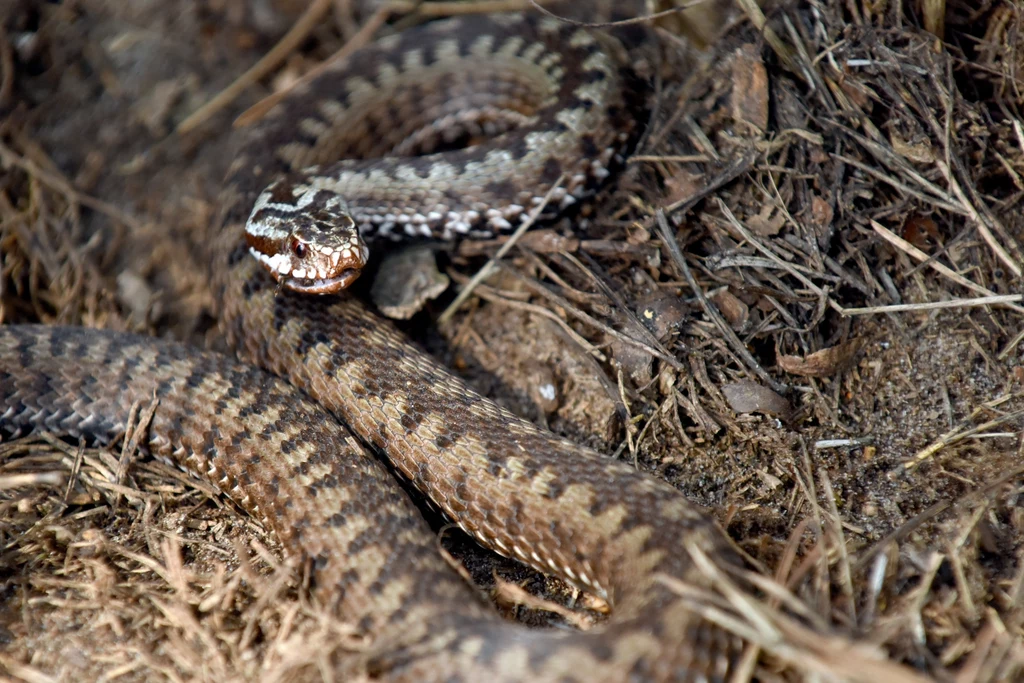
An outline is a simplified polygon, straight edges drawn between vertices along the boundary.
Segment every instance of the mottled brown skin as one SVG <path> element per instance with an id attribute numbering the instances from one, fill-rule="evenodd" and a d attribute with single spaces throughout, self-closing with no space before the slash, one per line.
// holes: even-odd
<path id="1" fill-rule="evenodd" d="M 0 327 L 0 431 L 40 429 L 106 441 L 122 427 L 132 400 L 161 399 L 150 432 L 150 451 L 214 482 L 278 533 L 289 552 L 314 557 L 314 583 L 320 595 L 374 638 L 372 651 L 358 662 L 358 671 L 386 680 L 653 681 L 725 681 L 735 663 L 743 642 L 694 615 L 658 578 L 662 574 L 710 591 L 709 580 L 695 567 L 685 545 L 694 544 L 720 565 L 740 563 L 726 538 L 709 517 L 670 486 L 519 419 L 467 387 L 349 295 L 314 298 L 276 290 L 276 282 L 246 253 L 241 227 L 265 176 L 286 170 L 274 145 L 247 144 L 223 194 L 222 232 L 212 263 L 214 291 L 226 340 L 240 358 L 287 380 L 296 390 L 236 361 L 170 344 L 114 334 L 39 327 Z M 439 560 L 429 530 L 381 469 L 340 426 L 304 398 L 303 392 L 390 460 L 395 469 L 480 543 L 607 598 L 614 610 L 609 622 L 587 633 L 533 631 L 497 618 Z M 281 141 L 301 102 L 280 109 L 252 138 Z"/>
<path id="2" fill-rule="evenodd" d="M 451 600 L 477 606 L 467 587 L 440 558 L 429 528 L 383 466 L 333 416 L 294 387 L 265 372 L 219 354 L 200 351 L 181 344 L 134 335 L 85 328 L 11 325 L 0 326 L 0 436 L 15 436 L 39 429 L 104 446 L 123 433 L 133 401 L 145 406 L 158 401 L 143 450 L 213 483 L 274 532 L 291 552 L 307 557 L 314 565 L 318 593 L 369 631 L 380 630 L 399 605 L 384 608 L 374 584 L 422 577 L 425 582 L 400 601 L 410 614 L 426 604 L 432 608 Z M 379 528 L 387 529 L 387 553 L 381 553 Z"/>

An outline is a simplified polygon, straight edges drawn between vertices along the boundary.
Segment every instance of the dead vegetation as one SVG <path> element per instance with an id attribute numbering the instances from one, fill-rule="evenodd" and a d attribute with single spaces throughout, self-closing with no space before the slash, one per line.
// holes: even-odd
<path id="1" fill-rule="evenodd" d="M 437 333 L 410 329 L 449 365 L 515 411 L 659 475 L 714 510 L 735 540 L 767 569 L 757 604 L 730 589 L 737 577 L 722 577 L 721 596 L 695 596 L 696 605 L 752 639 L 749 675 L 762 680 L 818 678 L 989 681 L 1021 678 L 1024 565 L 1021 275 L 1024 183 L 1023 6 L 1014 0 L 980 3 L 814 3 L 744 8 L 703 59 L 681 45 L 674 16 L 661 19 L 654 118 L 644 145 L 577 235 L 563 223 L 523 237 Z M 203 344 L 211 325 L 200 254 L 223 170 L 230 119 L 260 98 L 249 89 L 224 112 L 208 114 L 184 137 L 167 136 L 268 49 L 296 17 L 288 1 L 262 16 L 242 1 L 210 2 L 173 16 L 163 4 L 39 3 L 17 0 L 0 11 L 0 304 L 3 320 L 93 325 L 175 336 Z M 13 679 L 315 680 L 332 650 L 362 647 L 357 633 L 321 615 L 302 590 L 302 572 L 282 561 L 273 539 L 198 483 L 160 465 L 43 438 L 0 445 L 0 667 Z M 456 533 L 443 539 L 483 586 L 515 584 L 563 604 L 575 602 L 554 583 L 472 548 Z M 283 74 L 294 79 L 359 29 L 342 11 L 287 54 Z M 449 276 L 462 286 L 496 249 L 496 244 L 467 244 L 453 255 Z M 548 620 L 540 612 L 499 600 L 503 609 L 529 623 Z"/>

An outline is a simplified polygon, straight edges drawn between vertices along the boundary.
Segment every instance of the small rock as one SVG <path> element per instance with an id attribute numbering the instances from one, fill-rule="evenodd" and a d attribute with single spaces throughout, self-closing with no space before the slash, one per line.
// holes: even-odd
<path id="1" fill-rule="evenodd" d="M 615 359 L 621 367 L 633 381 L 636 386 L 645 386 L 650 383 L 653 377 L 652 371 L 653 367 L 653 357 L 643 349 L 616 339 L 611 342 L 610 348 Z"/>
<path id="2" fill-rule="evenodd" d="M 732 410 L 738 413 L 752 413 L 757 412 L 786 419 L 792 412 L 791 407 L 787 400 L 772 390 L 752 381 L 743 381 L 724 385 L 722 390 Z"/>
<path id="3" fill-rule="evenodd" d="M 531 397 L 540 410 L 546 415 L 551 415 L 559 408 L 561 400 L 553 372 L 545 363 L 536 362 L 529 369 L 530 391 Z"/>
<path id="4" fill-rule="evenodd" d="M 153 311 L 155 298 L 153 290 L 147 281 L 139 275 L 126 269 L 117 275 L 117 281 L 118 298 L 121 304 L 130 311 L 130 318 L 139 322 L 147 320 L 151 312 L 155 318 L 159 312 Z"/>
<path id="5" fill-rule="evenodd" d="M 438 270 L 435 256 L 429 246 L 421 244 L 397 249 L 390 252 L 385 256 L 371 288 L 371 297 L 378 309 L 386 316 L 393 319 L 408 319 L 421 310 L 426 303 L 440 295 L 449 285 L 449 278 Z"/>
<path id="6" fill-rule="evenodd" d="M 682 298 L 670 293 L 657 292 L 641 301 L 638 307 L 638 317 L 648 330 L 660 341 L 665 341 L 677 335 L 686 318 L 686 307 Z"/>
<path id="7" fill-rule="evenodd" d="M 749 307 L 731 292 L 727 289 L 722 289 L 711 298 L 723 316 L 735 330 L 743 330 L 747 325 L 749 318 Z"/>

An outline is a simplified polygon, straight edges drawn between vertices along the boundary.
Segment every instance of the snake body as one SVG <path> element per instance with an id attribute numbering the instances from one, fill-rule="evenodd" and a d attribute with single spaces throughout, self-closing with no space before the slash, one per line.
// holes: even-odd
<path id="1" fill-rule="evenodd" d="M 358 660 L 359 673 L 386 680 L 722 681 L 729 677 L 743 642 L 700 617 L 661 577 L 679 580 L 707 593 L 711 580 L 697 568 L 689 549 L 696 548 L 719 566 L 740 564 L 726 537 L 703 511 L 664 483 L 536 427 L 483 398 L 405 341 L 400 333 L 346 293 L 319 298 L 281 289 L 251 255 L 242 238 L 245 223 L 270 179 L 315 165 L 307 141 L 295 142 L 295 129 L 327 134 L 295 117 L 298 106 L 332 110 L 322 90 L 346 70 L 340 67 L 299 93 L 305 104 L 280 106 L 249 138 L 226 180 L 211 279 L 224 337 L 240 361 L 170 343 L 118 334 L 25 326 L 0 327 L 0 432 L 13 435 L 40 428 L 106 443 L 124 428 L 132 401 L 160 401 L 149 431 L 148 450 L 214 482 L 280 536 L 288 552 L 311 557 L 317 595 L 374 638 L 371 650 Z M 433 536 L 381 467 L 338 422 L 388 459 L 393 469 L 481 544 L 606 598 L 615 611 L 607 623 L 587 633 L 534 631 L 501 620 L 485 608 L 437 556 Z M 536 35 L 543 20 L 492 20 L 500 35 Z M 497 51 L 528 50 L 529 41 L 494 37 L 486 42 Z M 442 37 L 470 29 L 457 22 L 431 31 Z M 390 68 L 423 59 L 393 54 Z M 384 178 L 408 177 L 392 160 Z M 377 48 L 381 57 L 404 44 L 398 39 Z M 567 77 L 578 97 L 588 82 Z M 337 131 L 371 125 L 340 120 Z M 475 23 L 471 35 L 479 46 L 483 24 Z M 608 141 L 618 136 L 602 129 L 592 132 Z M 344 150 L 364 138 L 354 134 Z M 545 153 L 539 145 L 525 156 Z"/>
<path id="2" fill-rule="evenodd" d="M 635 136 L 640 116 L 614 41 L 590 30 L 569 29 L 556 20 L 497 15 L 439 21 L 391 36 L 326 69 L 284 104 L 282 116 L 264 126 L 265 133 L 254 137 L 255 149 L 240 158 L 261 155 L 268 139 L 289 139 L 274 148 L 292 171 L 273 180 L 257 197 L 245 227 L 251 252 L 283 286 L 307 293 L 335 293 L 352 282 L 368 259 L 367 241 L 383 239 L 485 237 L 514 229 L 550 192 L 548 215 L 571 206 L 594 190 L 609 174 Z M 235 165 L 238 184 L 266 179 L 248 167 Z M 281 119 L 289 122 L 289 132 L 278 130 Z M 487 144 L 469 144 L 486 137 Z"/>

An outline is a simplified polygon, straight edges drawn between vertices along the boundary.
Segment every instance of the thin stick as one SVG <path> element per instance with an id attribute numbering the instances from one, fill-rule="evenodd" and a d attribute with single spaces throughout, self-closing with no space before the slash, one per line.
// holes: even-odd
<path id="1" fill-rule="evenodd" d="M 704 4 L 707 0 L 691 0 L 666 10 L 628 19 L 611 22 L 588 22 L 580 21 L 561 16 L 542 6 L 538 0 L 529 0 L 530 5 L 541 13 L 569 25 L 585 28 L 602 28 L 650 22 L 665 17 L 682 12 L 688 9 Z"/>
<path id="2" fill-rule="evenodd" d="M 870 223 L 877 234 L 916 260 L 924 262 L 939 273 L 970 290 L 987 297 L 995 297 L 999 295 L 969 280 L 947 267 L 935 261 L 929 261 L 930 256 L 872 219 Z M 1024 307 L 1009 304 L 1007 308 L 1024 313 Z"/>
<path id="3" fill-rule="evenodd" d="M 819 297 L 825 296 L 823 290 L 806 277 L 791 264 L 783 259 L 763 244 L 738 221 L 727 205 L 720 198 L 716 198 L 719 207 L 729 225 L 739 233 L 741 237 L 775 264 L 779 268 L 784 270 L 798 280 L 809 290 Z"/>
<path id="4" fill-rule="evenodd" d="M 547 192 L 539 205 L 530 212 L 527 218 L 512 234 L 508 240 L 482 268 L 476 273 L 457 295 L 454 300 L 438 318 L 438 324 L 444 324 L 453 316 L 455 312 L 470 295 L 477 285 L 492 274 L 497 264 L 527 230 L 534 225 L 537 219 L 548 204 L 554 192 L 560 187 L 564 179 L 564 173 Z"/>
<path id="5" fill-rule="evenodd" d="M 976 298 L 914 304 L 900 304 L 869 307 L 847 308 L 838 307 L 838 311 L 841 315 L 848 316 L 876 314 L 912 311 L 917 311 L 984 306 L 996 304 L 1016 303 L 1024 300 L 1024 295 L 992 295 L 994 296 Z"/>
<path id="6" fill-rule="evenodd" d="M 451 16 L 470 14 L 485 14 L 501 12 L 523 11 L 531 7 L 530 0 L 479 0 L 475 2 L 458 1 L 454 2 L 443 2 L 439 1 L 420 4 L 416 9 L 417 13 L 424 17 Z"/>
<path id="7" fill-rule="evenodd" d="M 967 438 L 1003 424 L 1014 421 L 1024 416 L 1024 410 L 1017 410 L 963 431 L 958 427 L 943 434 L 934 442 L 894 469 L 892 473 L 906 472 L 920 465 L 946 447 L 959 442 Z"/>
<path id="8" fill-rule="evenodd" d="M 389 5 L 385 5 L 378 10 L 341 49 L 321 64 L 311 70 L 293 83 L 289 87 L 270 95 L 243 112 L 235 121 L 233 125 L 237 128 L 246 126 L 260 119 L 268 111 L 289 95 L 295 88 L 316 78 L 333 64 L 348 57 L 354 52 L 366 45 L 391 14 L 393 8 Z"/>
<path id="9" fill-rule="evenodd" d="M 991 230 L 987 221 L 972 204 L 953 176 L 948 166 L 940 160 L 936 160 L 936 164 L 947 178 L 950 188 L 963 207 L 969 214 L 974 221 L 977 229 L 984 240 L 996 255 L 1019 279 L 1022 275 L 1022 270 L 1020 265 L 1005 249 L 996 239 Z"/>
<path id="10" fill-rule="evenodd" d="M 307 9 L 299 18 L 288 32 L 272 49 L 237 79 L 181 122 L 176 129 L 177 135 L 184 135 L 195 129 L 233 101 L 248 87 L 272 71 L 303 41 L 331 7 L 333 0 L 312 0 Z"/>
<path id="11" fill-rule="evenodd" d="M 142 231 L 141 223 L 114 205 L 79 191 L 74 188 L 71 182 L 58 174 L 50 172 L 31 159 L 18 153 L 0 142 L 0 165 L 12 165 L 21 169 L 45 185 L 64 196 L 70 202 L 80 204 L 97 212 L 105 215 L 135 232 Z"/>
<path id="12" fill-rule="evenodd" d="M 510 274 L 521 282 L 534 293 L 550 300 L 566 314 L 594 327 L 608 336 L 613 337 L 619 341 L 641 350 L 650 355 L 658 358 L 681 372 L 685 371 L 685 367 L 673 356 L 639 339 L 634 338 L 598 320 L 573 304 L 568 300 L 551 291 L 536 281 L 525 277 L 510 270 Z"/>
<path id="13" fill-rule="evenodd" d="M 763 369 L 734 331 L 726 322 L 716 307 L 708 298 L 697 282 L 686 263 L 678 244 L 670 230 L 663 209 L 658 209 L 655 216 L 659 236 L 667 248 L 673 261 L 708 317 L 723 335 L 731 351 L 741 358 L 748 368 L 774 391 L 782 395 L 788 392 L 788 386 L 775 380 L 767 371 Z"/>

